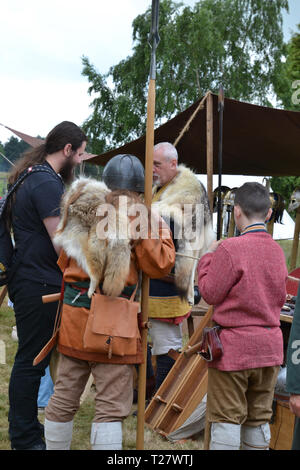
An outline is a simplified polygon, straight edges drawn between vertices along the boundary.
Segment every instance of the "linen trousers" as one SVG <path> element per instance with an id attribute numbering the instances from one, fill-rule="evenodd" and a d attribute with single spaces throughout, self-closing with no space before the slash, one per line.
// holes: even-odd
<path id="1" fill-rule="evenodd" d="M 133 365 L 123 364 L 115 364 L 91 362 L 78 359 L 61 354 L 59 358 L 57 376 L 53 393 L 45 410 L 45 416 L 49 421 L 60 422 L 68 422 L 72 421 L 80 406 L 80 399 L 90 375 L 93 375 L 96 390 L 95 399 L 95 414 L 93 422 L 108 422 L 121 421 L 130 414 L 133 401 Z"/>
<path id="2" fill-rule="evenodd" d="M 205 441 L 204 446 L 208 450 L 210 435 L 210 429 L 211 423 L 229 423 L 256 427 L 269 422 L 273 413 L 272 406 L 275 387 L 280 366 L 267 367 L 243 370 L 239 371 L 224 371 L 209 367 L 208 372 L 207 406 L 206 419 Z"/>

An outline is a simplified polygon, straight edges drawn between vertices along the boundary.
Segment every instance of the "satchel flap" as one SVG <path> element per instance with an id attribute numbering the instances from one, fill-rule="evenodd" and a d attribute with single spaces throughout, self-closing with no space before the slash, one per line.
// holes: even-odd
<path id="1" fill-rule="evenodd" d="M 93 315 L 92 331 L 97 334 L 122 337 L 127 338 L 132 338 L 136 336 L 137 328 L 137 315 L 139 311 L 139 303 L 127 300 L 127 299 L 118 297 L 118 298 L 102 295 L 95 293 L 92 298 L 90 310 Z"/>

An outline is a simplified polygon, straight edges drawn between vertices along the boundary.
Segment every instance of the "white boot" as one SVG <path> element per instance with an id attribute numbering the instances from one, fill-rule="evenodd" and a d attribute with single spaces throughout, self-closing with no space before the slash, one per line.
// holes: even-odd
<path id="1" fill-rule="evenodd" d="M 210 445 L 209 450 L 240 450 L 240 438 L 241 426 L 236 424 L 228 423 L 211 423 L 211 434 Z"/>
<path id="2" fill-rule="evenodd" d="M 44 429 L 46 445 L 46 450 L 70 450 L 71 442 L 72 439 L 73 421 L 63 423 L 59 422 L 50 421 L 45 419 L 44 425 Z"/>
<path id="3" fill-rule="evenodd" d="M 104 422 L 102 423 L 92 423 L 91 434 L 91 442 L 92 450 L 122 450 L 122 422 Z"/>
<path id="4" fill-rule="evenodd" d="M 268 423 L 264 424 L 256 427 L 246 426 L 248 425 L 242 425 L 241 435 L 242 443 L 242 450 L 269 450 L 270 434 L 270 428 Z"/>

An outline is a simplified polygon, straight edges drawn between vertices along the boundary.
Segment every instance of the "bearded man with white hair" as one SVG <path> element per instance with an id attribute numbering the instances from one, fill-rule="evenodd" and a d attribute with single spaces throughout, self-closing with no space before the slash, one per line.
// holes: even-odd
<path id="1" fill-rule="evenodd" d="M 194 172 L 182 164 L 178 164 L 178 156 L 176 148 L 170 143 L 162 142 L 154 145 L 153 168 L 153 190 L 152 207 L 157 209 L 159 213 L 169 224 L 172 231 L 175 248 L 177 253 L 175 265 L 170 275 L 162 279 L 150 281 L 149 310 L 149 318 L 151 318 L 151 327 L 149 331 L 153 343 L 152 354 L 156 356 L 157 371 L 156 378 L 156 389 L 158 389 L 175 362 L 168 354 L 170 349 L 179 350 L 182 346 L 182 323 L 190 314 L 191 308 L 194 302 L 194 278 L 197 265 L 197 258 L 204 254 L 210 244 L 215 237 L 212 227 L 212 218 L 206 191 Z"/>

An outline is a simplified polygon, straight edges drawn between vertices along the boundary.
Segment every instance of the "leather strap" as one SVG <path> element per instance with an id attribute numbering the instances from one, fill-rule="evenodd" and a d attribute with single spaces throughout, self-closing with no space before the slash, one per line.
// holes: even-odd
<path id="1" fill-rule="evenodd" d="M 69 257 L 68 259 L 63 272 L 61 289 L 60 294 L 60 296 L 57 309 L 54 325 L 53 331 L 53 335 L 52 336 L 56 335 L 55 334 L 59 329 L 61 321 L 61 312 L 63 303 L 65 288 L 65 284 L 64 275 L 65 271 L 69 264 Z"/>
<path id="2" fill-rule="evenodd" d="M 133 302 L 135 296 L 137 291 L 138 285 L 138 283 L 137 283 L 135 288 L 129 300 L 131 302 Z M 105 295 L 101 290 L 99 286 L 98 285 L 95 291 L 97 293 L 103 295 Z"/>

